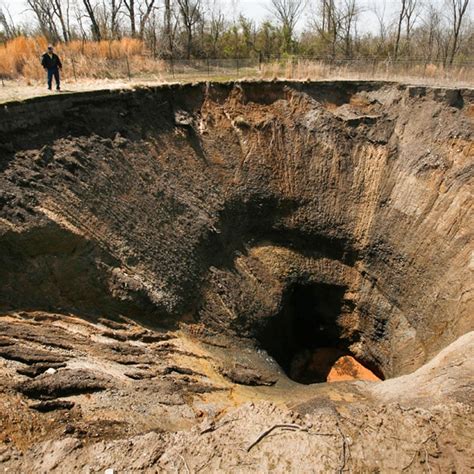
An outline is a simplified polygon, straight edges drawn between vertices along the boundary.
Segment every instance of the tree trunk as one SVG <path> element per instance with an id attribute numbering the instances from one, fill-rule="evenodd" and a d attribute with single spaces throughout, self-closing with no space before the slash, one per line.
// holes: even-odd
<path id="1" fill-rule="evenodd" d="M 130 24 L 130 29 L 131 35 L 134 39 L 136 36 L 136 26 L 135 5 L 135 0 L 125 0 L 125 5 L 127 9 L 129 14 Z"/>
<path id="2" fill-rule="evenodd" d="M 164 20 L 165 26 L 165 34 L 168 51 L 167 50 L 167 55 L 172 59 L 174 55 L 173 52 L 173 45 L 171 17 L 172 17 L 171 12 L 171 4 L 170 0 L 164 0 L 165 12 L 165 16 Z"/>
<path id="3" fill-rule="evenodd" d="M 453 42 L 450 56 L 449 61 L 449 65 L 452 65 L 459 45 L 459 37 L 461 29 L 463 19 L 466 12 L 469 0 L 451 0 L 453 7 Z"/>
<path id="4" fill-rule="evenodd" d="M 94 10 L 90 2 L 90 0 L 83 0 L 84 5 L 86 9 L 88 15 L 91 22 L 92 31 L 93 39 L 96 41 L 101 41 L 102 37 L 99 25 L 96 19 L 95 15 Z"/>
<path id="5" fill-rule="evenodd" d="M 397 32 L 395 45 L 394 54 L 394 58 L 395 62 L 398 59 L 400 42 L 401 36 L 401 32 L 402 28 L 403 20 L 405 16 L 406 8 L 406 0 L 401 0 L 402 3 L 400 12 L 397 25 Z"/>
<path id="6" fill-rule="evenodd" d="M 191 59 L 192 43 L 192 26 L 188 25 L 190 26 L 187 26 L 187 46 L 186 59 L 190 60 Z"/>

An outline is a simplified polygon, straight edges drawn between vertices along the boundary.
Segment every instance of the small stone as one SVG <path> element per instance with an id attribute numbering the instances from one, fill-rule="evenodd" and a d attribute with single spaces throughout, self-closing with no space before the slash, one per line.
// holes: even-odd
<path id="1" fill-rule="evenodd" d="M 53 368 L 48 368 L 45 372 L 46 374 L 53 375 L 57 372 L 57 370 Z"/>
<path id="2" fill-rule="evenodd" d="M 75 429 L 73 425 L 69 424 L 67 424 L 64 430 L 64 434 L 70 434 L 74 433 Z"/>

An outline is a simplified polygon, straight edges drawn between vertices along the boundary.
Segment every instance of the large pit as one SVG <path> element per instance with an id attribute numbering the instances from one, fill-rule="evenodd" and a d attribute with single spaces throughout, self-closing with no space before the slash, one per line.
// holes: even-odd
<path id="1" fill-rule="evenodd" d="M 468 472 L 472 467 L 472 373 L 473 335 L 472 262 L 473 91 L 368 82 L 274 82 L 156 86 L 152 88 L 59 95 L 6 104 L 0 108 L 0 470 L 11 472 L 257 472 Z"/>
<path id="2" fill-rule="evenodd" d="M 1 311 L 42 310 L 76 314 L 87 319 L 126 316 L 150 326 L 199 328 L 208 340 L 218 336 L 269 353 L 291 380 L 305 384 L 324 382 L 340 357 L 375 380 L 411 372 L 468 329 L 473 302 L 466 297 L 470 275 L 469 182 L 472 176 L 472 92 L 378 83 L 307 83 L 275 82 L 173 86 L 117 92 L 108 91 L 33 100 L 6 106 L 1 112 L 2 219 L 0 223 Z"/>

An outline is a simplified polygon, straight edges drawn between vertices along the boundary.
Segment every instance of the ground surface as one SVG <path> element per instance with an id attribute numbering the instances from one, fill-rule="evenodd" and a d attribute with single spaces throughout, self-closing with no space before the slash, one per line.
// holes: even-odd
<path id="1" fill-rule="evenodd" d="M 155 86 L 166 83 L 206 81 L 221 82 L 232 80 L 260 79 L 258 72 L 244 71 L 239 75 L 231 71 L 218 74 L 201 74 L 193 72 L 179 74 L 175 77 L 169 76 L 138 75 L 130 79 L 126 78 L 118 79 L 83 79 L 73 80 L 66 75 L 63 79 L 62 93 L 73 93 L 107 89 L 127 89 L 144 86 Z M 42 96 L 55 95 L 56 91 L 48 92 L 43 82 L 20 80 L 4 80 L 0 87 L 0 104 Z M 415 85 L 443 86 L 448 87 L 473 88 L 472 81 L 461 80 L 450 77 L 441 77 L 441 75 L 431 78 L 425 77 L 392 75 L 378 78 L 382 80 L 391 81 L 395 80 Z M 338 76 L 334 72 L 329 75 L 334 80 L 373 80 L 378 79 L 368 74 L 352 74 L 348 72 L 342 73 Z M 300 77 L 296 75 L 294 80 L 327 80 L 326 76 L 316 77 L 309 73 Z M 267 78 L 282 77 L 278 74 L 273 74 L 269 70 Z"/>
<path id="2" fill-rule="evenodd" d="M 184 333 L 154 332 L 130 323 L 103 320 L 94 325 L 70 316 L 34 312 L 2 317 L 0 384 L 1 421 L 1 467 L 4 472 L 102 472 L 109 467 L 123 473 L 132 470 L 172 470 L 198 472 L 253 472 L 257 471 L 294 472 L 370 471 L 405 472 L 468 472 L 472 467 L 472 415 L 469 405 L 472 400 L 472 369 L 474 334 L 466 335 L 444 351 L 427 366 L 408 376 L 381 383 L 366 382 L 326 384 L 305 386 L 292 383 L 249 357 L 228 345 L 227 351 L 241 362 L 233 367 L 241 378 L 239 385 L 221 375 L 222 360 L 210 346 L 199 344 Z M 56 373 L 44 373 L 45 367 L 56 367 Z"/>
<path id="3" fill-rule="evenodd" d="M 103 472 L 107 467 L 120 471 L 240 472 L 467 472 L 473 469 L 472 411 L 473 361 L 472 209 L 474 92 L 469 89 L 449 89 L 371 82 L 307 83 L 243 83 L 180 85 L 57 95 L 8 104 L 0 110 L 0 413 L 0 470 L 7 472 Z M 314 383 L 348 377 L 366 380 Z"/>
<path id="4" fill-rule="evenodd" d="M 101 80 L 95 79 L 93 80 L 83 80 L 70 82 L 66 80 L 63 82 L 62 93 L 74 93 L 104 89 L 112 89 L 131 88 L 140 85 L 156 85 L 157 81 L 144 79 L 131 81 L 125 80 Z M 54 95 L 58 93 L 55 91 L 48 91 L 45 84 L 35 83 L 27 84 L 23 81 L 10 81 L 4 81 L 4 86 L 0 88 L 0 103 L 6 103 L 18 100 L 23 100 L 34 97 Z"/>

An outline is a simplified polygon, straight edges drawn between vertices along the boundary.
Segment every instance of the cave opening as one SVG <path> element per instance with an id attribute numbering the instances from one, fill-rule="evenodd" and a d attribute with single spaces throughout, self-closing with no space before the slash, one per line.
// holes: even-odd
<path id="1" fill-rule="evenodd" d="M 342 286 L 318 283 L 319 284 L 293 284 L 284 293 L 279 313 L 268 319 L 268 324 L 261 330 L 258 339 L 260 345 L 281 367 L 291 380 L 304 384 L 319 383 L 329 381 L 362 379 L 367 380 L 378 380 L 382 378 L 379 372 L 377 375 L 357 360 L 348 348 L 353 341 L 344 337 L 339 322 L 341 314 L 352 310 L 350 302 L 345 299 L 346 288 Z"/>

